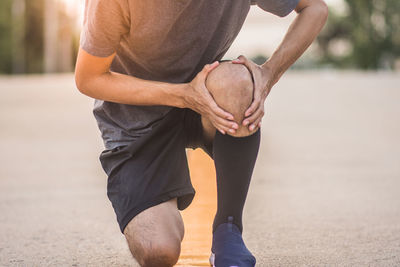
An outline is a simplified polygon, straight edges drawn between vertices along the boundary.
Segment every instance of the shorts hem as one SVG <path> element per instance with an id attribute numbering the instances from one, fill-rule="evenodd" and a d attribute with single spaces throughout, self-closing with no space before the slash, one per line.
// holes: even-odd
<path id="1" fill-rule="evenodd" d="M 188 207 L 191 203 L 195 195 L 195 191 L 193 187 L 184 187 L 186 188 L 181 188 L 170 191 L 163 194 L 146 202 L 144 202 L 132 209 L 125 215 L 119 224 L 122 235 L 126 227 L 131 220 L 137 215 L 143 211 L 147 209 L 167 201 L 174 198 L 179 198 L 177 199 L 178 209 L 183 210 Z"/>

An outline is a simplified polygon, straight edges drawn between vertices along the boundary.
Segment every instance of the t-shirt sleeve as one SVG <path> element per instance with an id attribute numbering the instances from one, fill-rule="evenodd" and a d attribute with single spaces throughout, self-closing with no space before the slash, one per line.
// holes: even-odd
<path id="1" fill-rule="evenodd" d="M 107 57 L 114 53 L 118 47 L 122 36 L 128 33 L 130 27 L 129 8 L 126 0 L 85 0 L 85 9 L 83 22 L 83 26 L 80 38 L 80 45 L 83 50 L 92 55 L 100 57 Z"/>
<path id="2" fill-rule="evenodd" d="M 299 1 L 300 0 L 251 0 L 251 4 L 259 6 L 262 9 L 273 14 L 281 17 L 285 17 L 295 9 Z"/>

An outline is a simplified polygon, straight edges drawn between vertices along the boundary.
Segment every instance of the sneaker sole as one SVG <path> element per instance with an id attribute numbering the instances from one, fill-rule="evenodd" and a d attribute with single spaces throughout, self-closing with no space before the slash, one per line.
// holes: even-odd
<path id="1" fill-rule="evenodd" d="M 212 252 L 209 258 L 209 262 L 212 267 L 215 267 L 214 263 L 215 265 L 215 254 L 213 253 Z M 240 267 L 238 266 L 229 266 L 232 267 Z"/>
<path id="2" fill-rule="evenodd" d="M 209 258 L 209 262 L 212 267 L 215 267 L 214 262 L 215 264 L 215 254 L 211 252 L 211 254 Z"/>

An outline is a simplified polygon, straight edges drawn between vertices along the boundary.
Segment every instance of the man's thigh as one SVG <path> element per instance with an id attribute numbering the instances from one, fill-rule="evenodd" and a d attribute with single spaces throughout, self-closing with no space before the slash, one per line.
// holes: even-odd
<path id="1" fill-rule="evenodd" d="M 115 211 L 122 234 L 130 221 L 145 210 L 176 197 L 178 204 L 178 209 L 182 210 L 189 206 L 194 196 L 195 192 L 190 180 L 185 149 L 186 145 L 186 134 L 184 120 L 185 110 L 178 109 L 174 109 L 153 127 L 151 131 L 142 135 L 136 140 L 125 146 L 117 147 L 117 149 L 103 151 L 100 156 L 100 160 L 104 169 L 108 176 L 107 187 L 107 194 Z"/>
<path id="2" fill-rule="evenodd" d="M 138 214 L 129 222 L 124 231 L 125 236 L 132 254 L 141 265 L 147 258 L 162 254 L 175 255 L 179 256 L 180 252 L 180 245 L 184 235 L 184 224 L 180 213 L 177 207 L 177 199 L 175 198 L 147 209 Z"/>

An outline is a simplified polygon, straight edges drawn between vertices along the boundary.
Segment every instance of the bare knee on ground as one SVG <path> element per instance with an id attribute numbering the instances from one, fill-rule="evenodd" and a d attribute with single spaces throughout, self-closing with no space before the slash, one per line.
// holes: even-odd
<path id="1" fill-rule="evenodd" d="M 171 200 L 150 208 L 140 213 L 132 219 L 124 230 L 124 234 L 128 243 L 131 253 L 141 266 L 148 267 L 169 267 L 174 265 L 178 260 L 181 248 L 181 244 L 184 234 L 184 228 L 183 221 L 177 206 L 176 198 Z"/>
<path id="2" fill-rule="evenodd" d="M 242 124 L 245 112 L 251 104 L 253 97 L 253 83 L 251 74 L 245 66 L 241 64 L 234 64 L 230 62 L 223 62 L 207 76 L 206 86 L 212 95 L 218 106 L 219 106 L 226 111 L 231 113 L 234 117 L 235 122 L 238 123 L 239 127 L 235 134 L 228 134 L 239 137 L 251 135 L 255 130 L 251 132 L 247 126 L 243 126 Z"/>

